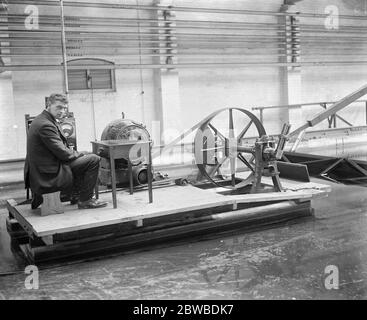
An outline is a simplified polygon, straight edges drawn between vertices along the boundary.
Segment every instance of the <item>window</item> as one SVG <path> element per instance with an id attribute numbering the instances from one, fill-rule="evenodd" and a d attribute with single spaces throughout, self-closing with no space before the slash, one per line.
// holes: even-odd
<path id="1" fill-rule="evenodd" d="M 114 68 L 111 68 L 114 64 L 108 61 L 100 59 L 77 59 L 68 62 L 68 66 L 80 66 L 80 69 L 74 69 L 68 68 L 68 78 L 69 90 L 83 90 L 96 89 L 115 90 L 115 79 Z M 106 68 L 99 68 L 97 69 L 92 66 L 100 66 L 106 65 Z"/>

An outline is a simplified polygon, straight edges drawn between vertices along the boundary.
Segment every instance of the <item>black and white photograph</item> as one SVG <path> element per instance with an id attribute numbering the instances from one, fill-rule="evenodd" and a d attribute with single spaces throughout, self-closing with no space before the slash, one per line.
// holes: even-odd
<path id="1" fill-rule="evenodd" d="M 243 301 L 266 300 L 367 300 L 367 0 L 0 0 L 0 300 L 110 300 L 129 301 L 123 312 L 127 317 L 194 318 L 215 316 L 226 320 L 247 312 Z"/>

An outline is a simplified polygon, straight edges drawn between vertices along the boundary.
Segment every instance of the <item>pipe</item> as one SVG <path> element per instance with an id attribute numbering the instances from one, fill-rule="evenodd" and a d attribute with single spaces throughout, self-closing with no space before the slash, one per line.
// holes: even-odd
<path id="1" fill-rule="evenodd" d="M 114 21 L 119 22 L 123 21 L 135 23 L 140 22 L 159 23 L 159 20 L 155 19 L 147 19 L 143 18 L 137 19 L 128 18 L 100 17 L 80 16 L 76 16 L 70 15 L 65 17 L 67 23 L 73 22 L 90 21 L 107 21 L 109 22 Z M 267 26 L 279 27 L 279 25 L 275 23 L 257 23 L 245 22 L 227 21 L 205 20 L 196 20 L 178 19 L 177 22 L 182 23 L 206 23 L 223 25 L 224 24 L 230 24 L 237 25 L 252 26 L 256 25 Z M 0 17 L 18 18 L 24 20 L 28 15 L 22 14 L 10 14 L 4 15 L 0 14 Z M 55 15 L 42 15 L 43 20 L 50 20 L 55 19 L 58 23 L 59 16 Z M 170 23 L 169 21 L 166 22 Z"/>
<path id="2" fill-rule="evenodd" d="M 257 54 L 261 54 L 262 51 L 270 52 L 268 51 L 276 51 L 280 53 L 285 53 L 285 48 L 255 48 L 257 47 L 251 48 L 242 47 L 235 48 L 231 48 L 231 50 L 238 49 L 238 53 L 236 52 L 230 52 L 224 53 L 220 51 L 216 54 L 216 50 L 221 50 L 225 48 L 223 47 L 178 47 L 183 54 L 198 55 L 205 55 L 209 53 L 215 55 L 215 54 L 226 55 L 241 55 L 246 53 Z M 50 45 L 44 46 L 40 45 L 36 46 L 35 45 L 29 46 L 23 45 L 3 46 L 4 49 L 33 49 L 37 50 L 42 49 L 61 49 L 61 45 Z M 143 47 L 141 48 L 133 46 L 114 45 L 114 49 L 118 49 L 123 50 L 130 52 L 135 50 L 150 51 L 156 51 L 162 49 L 159 47 Z M 90 49 L 98 49 L 111 48 L 111 45 L 103 45 L 83 44 L 83 49 L 89 50 Z M 197 53 L 196 49 L 200 49 L 201 51 Z M 196 52 L 191 52 L 194 48 Z M 201 49 L 209 49 L 205 51 Z M 73 49 L 69 47 L 68 49 Z"/>
<path id="3" fill-rule="evenodd" d="M 175 57 L 176 56 L 187 58 L 214 57 L 215 58 L 219 55 L 222 57 L 260 57 L 265 57 L 270 58 L 282 56 L 287 56 L 283 53 L 266 54 L 259 52 L 239 52 L 237 53 L 230 53 L 226 54 L 220 53 L 184 53 L 182 54 L 174 53 Z M 138 54 L 124 53 L 126 52 L 111 53 L 107 53 L 103 51 L 91 50 L 92 49 L 105 49 L 103 48 L 91 48 L 90 50 L 84 49 L 77 54 L 84 55 L 91 55 L 116 56 L 136 58 Z M 6 57 L 25 56 L 36 56 L 51 57 L 61 55 L 57 52 L 45 53 L 37 53 L 38 50 L 43 48 L 38 46 L 38 49 L 33 52 L 29 51 L 26 53 L 18 53 L 4 54 L 0 54 L 0 56 Z M 172 56 L 172 53 L 148 53 L 140 55 L 143 57 L 163 57 Z M 71 54 L 69 55 L 73 57 L 75 55 Z M 348 56 L 347 54 L 344 55 Z"/>
<path id="4" fill-rule="evenodd" d="M 203 41 L 197 38 L 197 41 L 184 40 L 180 40 L 178 47 L 190 45 L 190 46 L 204 44 L 206 45 L 211 44 L 216 44 L 221 43 L 226 44 L 230 43 L 234 44 L 238 48 L 248 48 L 249 45 L 240 46 L 241 43 L 248 43 L 262 45 L 261 48 L 262 48 L 264 44 L 271 45 L 276 45 L 282 49 L 281 45 L 285 47 L 286 42 L 282 43 L 274 41 L 261 42 L 261 40 L 249 40 L 247 41 L 243 40 L 239 43 L 234 41 Z M 108 42 L 119 43 L 137 43 L 137 40 L 131 39 L 127 39 L 123 40 L 120 38 L 113 38 L 109 39 L 105 38 L 92 38 L 84 39 L 80 37 L 75 37 L 67 39 L 70 41 L 78 41 L 82 40 L 83 44 L 90 42 L 104 43 Z M 2 38 L 4 42 L 16 43 L 29 42 L 55 42 L 55 38 L 33 38 L 29 37 L 15 38 L 10 39 L 4 37 L 0 37 L 0 42 Z M 158 44 L 165 43 L 160 40 L 143 39 L 141 43 L 149 43 L 153 44 L 158 43 Z M 223 47 L 228 49 L 228 44 Z"/>
<path id="5" fill-rule="evenodd" d="M 261 34 L 249 34 L 243 33 L 239 34 L 217 33 L 186 33 L 178 31 L 174 35 L 187 36 L 212 36 L 237 37 L 246 37 L 255 38 L 260 37 L 270 39 L 283 39 L 284 36 L 268 36 Z M 362 39 L 367 39 L 366 37 L 355 35 L 355 36 L 335 34 L 327 36 L 317 35 L 301 35 L 305 32 L 302 30 L 297 37 L 300 39 L 323 40 L 345 39 L 349 41 L 353 40 L 358 41 Z M 96 31 L 85 29 L 87 30 L 80 30 L 80 23 L 75 27 L 78 30 L 70 30 L 71 26 L 66 33 L 71 34 L 110 34 L 114 34 L 135 35 L 139 32 L 132 32 Z M 57 27 L 53 27 L 57 29 L 53 29 L 33 31 L 29 32 L 22 29 L 0 30 L 0 33 L 11 34 L 32 34 L 37 33 L 41 34 L 48 33 L 57 33 L 60 31 Z M 147 27 L 149 26 L 140 28 L 151 30 L 172 30 L 172 27 Z M 136 26 L 107 25 L 104 25 L 109 27 L 128 28 L 132 28 L 136 29 Z M 246 29 L 236 28 L 236 30 L 243 31 L 265 31 L 267 30 L 253 29 Z M 151 32 L 140 32 L 141 35 L 155 36 L 158 34 Z M 287 31 L 277 30 L 271 30 L 275 33 L 284 33 Z M 181 27 L 181 29 L 194 29 L 191 27 Z M 212 27 L 208 27 L 209 30 L 221 29 Z M 13 26 L 21 26 L 21 24 L 10 24 Z M 318 31 L 318 33 L 328 33 L 324 31 Z M 89 24 L 92 26 L 98 27 L 98 25 Z M 223 28 L 224 30 L 228 30 L 230 28 Z M 175 27 L 175 29 L 180 29 L 180 27 Z M 201 27 L 195 29 L 202 29 Z M 1 21 L 0 25 L 3 24 Z"/>
<path id="6" fill-rule="evenodd" d="M 22 40 L 17 40 L 20 38 L 12 38 L 10 39 L 3 42 L 17 43 L 13 45 L 3 45 L 4 48 L 13 48 L 11 49 L 20 48 L 60 48 L 60 45 L 54 45 L 57 43 L 55 39 L 46 39 L 40 38 L 34 39 L 26 38 L 22 38 Z M 198 49 L 216 50 L 227 49 L 245 49 L 250 51 L 263 50 L 270 51 L 268 50 L 284 51 L 287 49 L 281 46 L 277 47 L 273 46 L 267 47 L 264 44 L 260 47 L 245 45 L 242 46 L 237 43 L 229 48 L 225 45 L 221 46 L 214 46 L 202 45 L 196 43 L 191 45 L 178 44 L 177 49 L 185 50 Z M 130 40 L 120 41 L 108 40 L 101 43 L 96 40 L 90 39 L 83 40 L 83 47 L 87 47 L 104 48 L 114 46 L 114 48 L 123 48 L 128 50 L 139 49 L 139 47 L 126 45 L 129 42 L 135 43 L 138 41 Z M 350 51 L 354 52 L 357 50 L 362 50 L 367 49 L 367 46 L 350 48 L 350 47 L 330 47 L 324 48 L 319 46 L 313 47 L 308 45 L 306 48 L 302 47 L 302 54 L 309 52 L 311 53 L 315 53 L 319 52 L 324 53 L 328 50 Z M 149 50 L 157 50 L 162 48 L 155 46 L 157 47 L 147 46 L 140 49 Z M 33 42 L 31 43 L 39 42 L 38 45 L 27 46 L 22 43 Z M 156 43 L 160 41 L 148 40 L 143 43 Z M 46 42 L 51 43 L 47 46 L 42 44 L 42 42 Z M 122 41 L 124 45 L 118 45 Z M 103 44 L 109 42 L 112 44 Z M 270 45 L 273 43 L 268 43 L 266 44 Z M 338 55 L 338 52 L 334 53 Z"/>
<path id="7" fill-rule="evenodd" d="M 286 57 L 286 54 L 274 54 L 270 55 L 259 53 L 255 54 L 237 53 L 231 54 L 220 54 L 222 58 L 230 58 L 234 59 L 238 56 L 244 59 L 247 58 L 265 58 Z M 61 56 L 59 53 L 36 54 L 38 53 L 11 54 L 4 54 L 0 52 L 0 57 L 48 57 L 52 58 Z M 211 57 L 215 60 L 217 54 L 196 54 L 175 54 L 174 55 L 183 59 L 190 59 L 188 58 L 199 60 L 197 59 L 203 58 L 207 59 Z M 99 55 L 116 57 L 117 53 L 109 53 L 84 50 L 82 52 L 78 52 L 78 57 L 93 56 Z M 161 54 L 141 54 L 140 56 L 145 58 L 156 57 L 169 57 L 173 54 Z M 329 57 L 329 54 L 311 54 L 309 55 L 302 55 L 303 58 Z M 137 54 L 130 54 L 118 53 L 119 57 L 130 58 L 137 58 Z M 332 56 L 344 56 L 349 57 L 352 55 L 346 54 L 338 54 Z M 73 58 L 76 57 L 72 54 L 67 53 L 67 56 Z M 353 55 L 353 57 L 359 56 L 364 57 L 366 56 L 364 54 Z M 232 64 L 233 63 L 240 63 L 240 60 L 233 60 Z M 321 59 L 318 63 L 322 63 Z M 304 62 L 308 62 L 305 59 Z"/>
<path id="8" fill-rule="evenodd" d="M 272 16 L 291 16 L 315 18 L 320 18 L 324 19 L 328 17 L 328 14 L 307 13 L 293 12 L 279 12 L 263 11 L 241 10 L 218 8 L 187 7 L 169 6 L 143 6 L 120 4 L 115 4 L 95 3 L 68 1 L 64 6 L 82 8 L 84 7 L 88 8 L 121 9 L 139 10 L 138 9 L 157 11 L 157 10 L 174 11 L 201 13 L 233 14 Z M 36 5 L 57 6 L 56 2 L 39 0 L 35 1 L 25 0 L 12 0 L 11 4 L 29 4 Z M 365 15 L 339 15 L 339 19 L 350 19 L 354 20 L 357 19 L 365 20 Z"/>
<path id="9" fill-rule="evenodd" d="M 166 69 L 170 67 L 186 69 L 189 68 L 227 68 L 250 67 L 261 67 L 298 66 L 296 67 L 302 66 L 306 67 L 315 66 L 330 66 L 353 65 L 366 65 L 367 61 L 329 61 L 319 62 L 309 61 L 311 62 L 289 63 L 268 62 L 252 63 L 181 63 L 169 65 L 164 64 L 116 64 L 112 66 L 106 65 L 83 65 L 84 68 L 101 69 Z M 58 65 L 32 65 L 15 65 L 11 66 L 7 65 L 0 67 L 0 71 L 4 70 L 9 71 L 28 71 L 35 70 L 33 71 L 50 70 L 62 70 L 62 66 Z M 80 65 L 76 66 L 69 66 L 68 70 L 81 69 Z"/>
<path id="10" fill-rule="evenodd" d="M 226 21 L 202 20 L 187 20 L 179 19 L 175 21 L 179 24 L 182 23 L 206 23 L 224 25 L 228 25 L 228 24 L 240 26 L 240 25 L 247 26 L 259 25 L 269 27 L 279 28 L 279 24 L 267 23 L 250 23 L 246 22 Z M 139 22 L 137 19 L 122 18 L 102 17 L 96 17 L 74 16 L 69 16 L 64 19 L 76 22 L 75 20 L 78 19 L 85 21 L 109 21 L 107 22 L 115 21 L 119 22 L 124 21 L 132 22 L 134 23 Z M 325 30 L 325 28 L 320 28 L 316 25 L 306 24 L 299 24 L 298 28 L 303 28 L 304 31 L 306 27 L 312 30 L 310 31 L 330 32 L 329 30 Z M 348 25 L 341 25 L 340 28 L 354 30 L 363 31 L 367 29 L 367 27 Z M 28 15 L 18 14 L 9 14 L 5 15 L 0 13 L 0 17 L 21 18 L 23 23 L 24 19 Z M 59 16 L 53 15 L 42 16 L 42 20 L 52 19 L 56 19 L 56 23 L 60 22 L 59 21 Z M 140 19 L 140 23 L 141 22 L 158 23 L 158 20 L 150 19 Z M 338 29 L 337 31 L 333 32 L 343 32 L 347 30 Z"/>
<path id="11" fill-rule="evenodd" d="M 186 44 L 199 44 L 203 43 L 207 44 L 226 43 L 231 43 L 235 45 L 243 43 L 250 43 L 282 45 L 286 45 L 286 42 L 267 40 L 262 40 L 258 37 L 254 37 L 254 39 L 242 38 L 244 39 L 228 39 L 228 37 L 223 39 L 218 39 L 207 37 L 194 37 L 186 38 L 189 36 L 181 37 L 177 33 L 174 37 L 180 43 L 177 45 Z M 339 40 L 329 39 L 327 44 L 324 39 L 314 39 L 313 41 L 301 42 L 295 42 L 302 45 L 302 48 L 314 48 L 311 46 L 316 46 L 317 49 L 329 44 L 337 44 L 343 41 L 342 47 L 338 45 L 335 49 L 339 50 L 343 49 L 343 46 L 354 45 L 354 44 L 367 45 L 367 41 L 360 41 L 347 39 L 345 40 Z M 79 35 L 68 36 L 66 40 L 73 41 L 81 40 L 86 41 L 104 42 L 113 41 L 121 42 L 130 41 L 135 43 L 138 41 L 134 39 L 134 33 L 131 37 L 123 39 L 117 35 L 113 37 L 106 34 L 106 37 L 95 36 L 91 35 Z M 29 36 L 12 38 L 0 36 L 0 41 L 8 42 L 35 41 L 52 41 L 56 38 L 51 36 L 43 37 L 33 37 L 30 33 Z M 162 40 L 152 40 L 148 38 L 140 40 L 144 43 L 164 43 Z M 152 37 L 158 38 L 159 36 L 155 34 L 151 34 Z M 357 47 L 361 49 L 366 49 L 365 46 L 361 47 Z M 351 48 L 345 47 L 346 50 Z M 171 42 L 168 40 L 164 42 Z"/>
<path id="12" fill-rule="evenodd" d="M 139 22 L 154 23 L 159 23 L 159 20 L 155 19 L 134 19 L 128 18 L 98 17 L 76 16 L 70 16 L 65 17 L 67 23 L 76 22 L 74 23 L 85 21 L 99 21 L 104 22 L 102 21 L 114 22 L 112 21 L 121 22 L 128 22 L 135 23 Z M 222 25 L 226 25 L 231 24 L 229 25 L 246 26 L 256 26 L 254 25 L 279 28 L 279 25 L 274 23 L 254 23 L 246 22 L 226 21 L 204 20 L 195 20 L 180 19 L 176 20 L 179 23 L 205 23 Z M 1 15 L 0 13 L 0 17 L 4 17 L 17 18 L 24 20 L 28 15 L 15 15 L 17 14 Z M 53 15 L 42 15 L 43 20 L 50 20 L 55 19 L 57 23 L 60 16 Z M 169 21 L 166 22 L 170 23 Z"/>
<path id="13" fill-rule="evenodd" d="M 280 29 L 279 30 L 279 26 L 267 27 L 267 25 L 260 27 L 236 26 L 222 26 L 224 27 L 211 26 L 180 25 L 180 20 L 177 20 L 178 24 L 173 28 L 178 29 L 198 29 L 221 30 L 233 30 L 256 31 L 272 31 L 278 33 L 286 33 L 287 31 Z M 80 26 L 91 27 L 113 27 L 136 28 L 135 25 L 118 24 L 114 24 L 110 21 L 105 23 L 96 21 L 92 22 L 85 22 L 78 20 L 73 23 L 65 21 L 65 26 L 69 28 L 80 28 Z M 300 25 L 299 30 L 303 30 L 298 32 L 303 34 L 308 33 L 323 33 L 330 34 L 330 31 L 323 29 L 318 29 L 316 28 L 308 30 L 302 25 Z M 343 30 L 339 30 L 334 33 L 339 34 L 358 33 L 365 34 L 367 28 L 361 28 L 359 29 Z M 5 22 L 0 22 L 0 25 L 12 26 L 13 27 L 19 26 L 22 27 L 24 23 L 24 17 L 18 22 L 13 22 L 9 23 Z M 142 25 L 141 28 L 143 29 L 160 30 L 172 29 L 172 27 L 159 26 L 161 27 L 151 26 L 147 25 L 147 26 Z M 56 22 L 41 22 L 40 25 L 43 26 L 54 26 Z M 144 23 L 143 19 L 139 20 L 141 21 L 135 20 L 138 23 Z M 151 22 L 146 22 L 152 24 L 153 22 L 157 23 L 159 22 L 154 20 Z M 123 18 L 116 22 L 126 21 Z"/>
<path id="14" fill-rule="evenodd" d="M 223 27 L 201 26 L 181 26 L 177 25 L 174 29 L 196 29 L 223 30 L 227 30 L 260 31 L 273 31 L 279 33 L 284 33 L 287 32 L 283 30 L 279 30 L 272 28 L 265 29 L 265 28 L 236 27 Z M 80 22 L 72 23 L 67 23 L 66 21 L 65 26 L 68 28 L 77 28 L 79 31 L 81 26 L 86 28 L 91 27 L 105 27 L 114 28 L 112 27 L 121 28 L 132 28 L 136 29 L 136 26 L 132 25 L 120 24 L 96 23 L 97 22 L 85 23 Z M 155 26 L 146 26 L 142 25 L 140 29 L 161 30 L 169 30 L 173 29 L 172 27 L 160 26 L 161 27 Z M 0 26 L 5 25 L 9 27 L 22 27 L 24 22 L 20 21 L 19 23 L 10 23 L 0 22 Z M 39 23 L 40 26 L 50 27 L 54 27 L 54 22 L 50 23 Z"/>
<path id="15" fill-rule="evenodd" d="M 61 34 L 62 52 L 63 61 L 64 81 L 64 87 L 67 98 L 69 98 L 69 94 L 68 77 L 67 55 L 66 48 L 66 41 L 64 20 L 64 11 L 63 0 L 60 0 L 61 20 L 61 30 L 62 30 Z"/>
<path id="16" fill-rule="evenodd" d="M 283 36 L 271 36 L 257 35 L 235 34 L 229 34 L 221 33 L 223 34 L 205 33 L 184 33 L 176 32 L 169 37 L 206 37 L 204 38 L 213 37 L 238 38 L 245 37 L 245 39 L 251 38 L 258 39 L 261 37 L 261 39 L 257 41 L 262 41 L 262 39 L 283 39 Z M 135 36 L 139 35 L 139 32 L 103 31 L 90 31 L 80 30 L 78 31 L 66 31 L 65 33 L 69 36 L 78 35 L 82 36 L 93 35 L 104 35 L 108 36 L 115 35 Z M 58 34 L 60 30 L 41 30 L 33 31 L 15 30 L 4 30 L 4 33 L 0 29 L 0 34 L 3 33 L 8 35 L 15 34 L 29 34 L 30 36 L 34 34 L 48 34 L 53 33 Z M 140 32 L 140 36 L 146 36 L 157 37 L 161 36 L 161 34 L 150 32 Z"/>
<path id="17" fill-rule="evenodd" d="M 138 34 L 132 33 L 128 35 L 133 37 L 123 39 L 117 34 L 113 37 L 106 33 L 105 32 L 106 36 L 103 37 L 93 36 L 93 34 L 84 34 L 78 35 L 77 34 L 68 36 L 66 40 L 80 40 L 87 41 L 85 40 L 106 41 L 113 41 L 117 40 L 124 41 L 128 40 L 138 42 L 134 37 Z M 0 37 L 0 39 L 4 39 L 8 41 L 5 42 L 14 41 L 20 41 L 25 39 L 29 39 L 33 41 L 44 40 L 54 40 L 54 36 L 50 35 L 46 37 L 38 36 L 40 37 L 34 37 L 31 33 L 21 32 L 9 32 L 14 33 L 22 34 L 24 37 L 17 37 L 13 38 L 5 37 Z M 190 39 L 180 39 L 179 42 L 207 42 L 211 43 L 218 42 L 225 42 L 223 43 L 232 42 L 237 43 L 238 41 L 230 39 L 228 40 L 222 40 L 210 39 L 210 41 L 205 41 L 209 37 L 202 37 L 204 38 Z M 282 44 L 286 44 L 286 42 L 274 41 L 267 41 L 260 39 L 257 35 L 253 40 L 247 39 L 241 39 L 241 43 L 245 42 L 248 43 L 265 43 Z M 168 42 L 172 42 L 168 40 L 166 41 L 158 40 L 142 39 L 142 41 L 155 41 L 161 43 Z M 159 38 L 160 34 L 146 34 L 146 36 Z M 172 38 L 178 38 L 176 33 Z M 33 32 L 36 33 L 47 33 L 45 32 Z M 191 38 L 193 35 L 186 35 Z M 8 33 L 4 33 L 5 35 L 10 34 Z"/>
<path id="18" fill-rule="evenodd" d="M 241 23 L 225 21 L 218 22 L 212 21 L 188 20 L 177 20 L 178 24 L 174 26 L 174 28 L 183 29 L 202 29 L 245 30 L 260 30 L 267 31 L 271 30 L 285 32 L 281 26 L 275 24 L 257 23 Z M 168 20 L 167 26 L 159 26 L 159 21 L 150 19 L 128 19 L 120 18 L 116 20 L 116 18 L 84 17 L 77 17 L 73 18 L 70 16 L 65 18 L 65 25 L 69 27 L 76 26 L 78 27 L 83 26 L 98 26 L 119 27 L 123 26 L 136 28 L 136 24 L 138 23 L 142 24 L 142 27 L 152 27 L 152 24 L 155 28 L 172 29 Z M 59 22 L 59 16 L 42 16 L 43 19 L 40 23 L 41 26 L 53 26 Z M 23 27 L 26 16 L 22 16 L 20 17 L 11 18 L 5 25 L 18 26 Z M 297 27 L 297 31 L 299 31 L 301 27 Z M 217 26 L 213 26 L 216 24 L 220 24 Z M 5 22 L 0 22 L 3 25 Z M 199 25 L 204 23 L 206 25 Z"/>
<path id="19" fill-rule="evenodd" d="M 45 54 L 37 53 L 12 54 L 2 54 L 0 50 L 0 57 L 58 57 L 61 55 L 58 53 L 49 53 Z M 240 56 L 244 58 L 270 58 L 282 56 L 286 56 L 286 54 L 276 54 L 272 55 L 260 54 L 250 54 L 239 53 L 235 54 L 229 54 L 221 55 L 222 57 Z M 110 56 L 116 56 L 116 53 L 107 53 L 101 52 L 99 53 L 91 51 L 84 51 L 79 53 L 78 57 L 83 56 L 93 56 L 97 55 Z M 178 54 L 174 53 L 174 56 L 185 58 L 196 58 L 212 56 L 212 54 Z M 140 57 L 169 57 L 173 55 L 172 53 L 163 53 L 159 54 L 141 54 Z M 121 57 L 130 58 L 137 58 L 137 54 L 123 54 L 119 53 L 118 55 Z M 71 53 L 70 57 L 74 57 Z"/>
<path id="20" fill-rule="evenodd" d="M 207 26 L 209 25 L 203 26 L 197 25 L 195 26 L 187 25 L 187 23 L 192 23 L 196 24 L 200 23 L 211 24 L 224 25 L 225 29 L 229 29 L 235 27 L 234 29 L 240 29 L 246 27 L 253 27 L 249 30 L 272 30 L 280 32 L 285 32 L 278 24 L 260 23 L 249 23 L 229 21 L 196 20 L 182 20 L 178 19 L 175 28 L 197 28 L 222 29 L 221 27 Z M 108 22 L 105 26 L 121 26 L 120 22 L 144 23 L 154 23 L 158 24 L 159 20 L 149 19 L 138 19 L 116 18 L 94 17 L 70 16 L 65 18 L 65 25 L 98 25 L 98 22 Z M 323 28 L 321 29 L 314 25 L 300 24 L 296 27 L 298 31 L 302 29 L 302 32 L 315 32 L 330 33 L 330 31 Z M 360 27 L 344 25 L 337 30 L 332 33 L 339 33 L 348 32 L 359 31 L 364 32 L 367 28 L 367 27 Z M 27 15 L 0 15 L 0 17 L 14 18 L 21 19 L 19 23 L 22 25 Z M 59 16 L 42 16 L 43 20 L 50 20 L 59 23 Z M 47 24 L 47 22 L 40 21 L 41 25 Z M 11 25 L 18 25 L 14 21 Z M 119 24 L 110 24 L 115 21 Z M 88 21 L 95 22 L 93 23 L 88 23 Z M 169 26 L 167 27 L 160 27 L 163 28 L 170 28 Z M 184 24 L 186 25 L 179 25 Z"/>

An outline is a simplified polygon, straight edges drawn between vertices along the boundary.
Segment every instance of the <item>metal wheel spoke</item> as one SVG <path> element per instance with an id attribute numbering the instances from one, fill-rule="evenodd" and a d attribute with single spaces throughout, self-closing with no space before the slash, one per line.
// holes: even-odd
<path id="1" fill-rule="evenodd" d="M 235 180 L 236 164 L 236 158 L 230 158 L 230 167 L 231 177 L 231 181 L 233 188 L 235 185 Z"/>
<path id="2" fill-rule="evenodd" d="M 211 151 L 214 150 L 218 150 L 225 149 L 225 146 L 217 146 L 217 147 L 202 149 L 200 150 L 203 152 Z"/>
<path id="3" fill-rule="evenodd" d="M 229 109 L 229 138 L 234 138 L 234 127 L 233 114 L 233 110 L 231 109 Z"/>
<path id="4" fill-rule="evenodd" d="M 208 126 L 213 130 L 215 134 L 219 136 L 222 140 L 225 140 L 226 138 L 213 124 L 209 123 Z"/>
<path id="5" fill-rule="evenodd" d="M 238 155 L 239 160 L 245 164 L 252 172 L 255 172 L 254 168 L 251 165 L 240 152 Z"/>
<path id="6" fill-rule="evenodd" d="M 242 139 L 249 131 L 255 125 L 256 132 L 255 136 L 259 138 L 267 134 L 261 122 L 252 113 L 245 109 L 235 108 L 224 108 L 214 112 L 203 120 L 197 127 L 199 129 L 195 137 L 195 141 L 199 141 L 200 143 L 195 144 L 195 149 L 198 154 L 197 159 L 206 158 L 210 156 L 210 164 L 196 162 L 201 175 L 213 184 L 223 188 L 234 189 L 241 188 L 254 183 L 257 169 L 254 163 L 254 147 L 241 144 Z M 212 124 L 216 116 L 228 111 L 228 127 L 229 132 L 220 132 L 216 126 Z M 234 116 L 237 116 L 237 113 L 245 115 L 248 119 L 244 128 L 237 128 L 241 132 L 238 136 L 235 131 Z M 239 181 L 236 178 L 236 170 L 238 166 L 246 170 L 249 174 L 246 179 Z M 230 179 L 230 185 L 221 185 L 212 178 L 221 174 Z M 206 130 L 210 130 L 210 133 L 214 134 L 214 145 L 209 139 L 202 144 L 200 140 Z M 244 156 L 245 153 L 252 155 L 251 160 Z M 237 163 L 238 159 L 245 165 Z M 219 154 L 222 158 L 218 160 Z M 227 113 L 224 113 L 223 116 L 227 116 Z M 227 159 L 230 163 L 226 163 Z"/>
<path id="7" fill-rule="evenodd" d="M 251 120 L 242 131 L 239 135 L 238 134 L 237 140 L 240 141 L 249 129 L 251 126 L 253 122 L 253 120 Z"/>
<path id="8" fill-rule="evenodd" d="M 203 158 L 203 162 L 206 161 L 207 163 L 208 152 L 206 151 L 207 147 L 207 137 L 204 137 L 203 142 L 203 147 L 202 152 L 203 156 L 202 160 Z"/>
<path id="9" fill-rule="evenodd" d="M 215 172 L 219 170 L 219 169 L 224 163 L 228 158 L 229 157 L 225 157 L 223 158 L 219 161 L 218 162 L 215 166 L 216 167 L 212 168 L 210 172 L 208 173 L 211 178 L 215 173 Z"/>

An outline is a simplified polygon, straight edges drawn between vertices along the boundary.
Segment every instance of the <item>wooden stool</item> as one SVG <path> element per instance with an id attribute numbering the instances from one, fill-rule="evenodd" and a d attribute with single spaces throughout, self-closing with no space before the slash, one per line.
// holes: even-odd
<path id="1" fill-rule="evenodd" d="M 57 214 L 64 213 L 64 208 L 61 202 L 60 197 L 60 191 L 52 193 L 44 194 L 43 195 L 43 202 L 41 206 L 41 216 L 45 216 L 53 214 Z"/>

